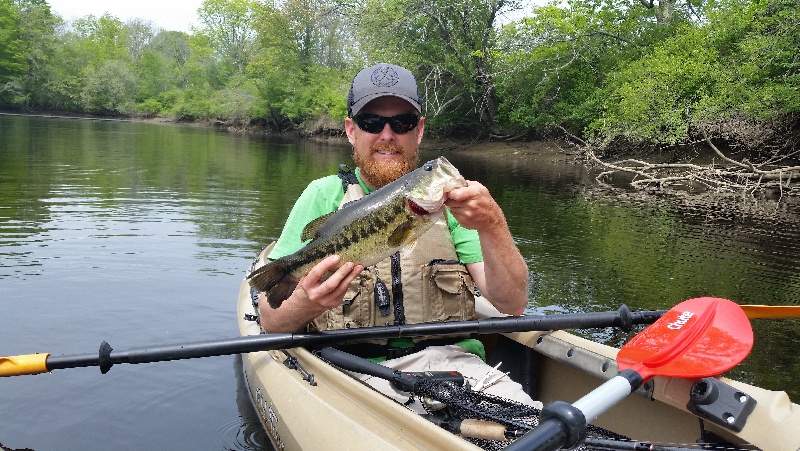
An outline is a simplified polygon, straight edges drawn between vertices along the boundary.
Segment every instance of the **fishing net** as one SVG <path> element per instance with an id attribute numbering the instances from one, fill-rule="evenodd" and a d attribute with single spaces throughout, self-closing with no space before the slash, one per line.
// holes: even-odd
<path id="1" fill-rule="evenodd" d="M 472 390 L 469 386 L 461 386 L 449 381 L 440 381 L 432 379 L 422 379 L 415 387 L 415 392 L 431 414 L 442 415 L 442 410 L 446 410 L 445 414 L 461 420 L 470 419 L 489 421 L 502 424 L 513 430 L 523 433 L 535 428 L 538 424 L 540 412 L 537 408 L 514 401 L 485 393 Z M 590 425 L 586 428 L 590 443 L 594 439 L 621 441 L 629 441 L 629 439 L 604 429 Z M 465 438 L 485 450 L 499 450 L 508 445 L 509 441 Z M 582 445 L 574 449 L 583 450 L 609 449 Z M 438 401 L 441 405 L 429 402 L 431 400 Z M 437 407 L 428 407 L 432 405 Z"/>
<path id="2" fill-rule="evenodd" d="M 499 450 L 538 426 L 541 411 L 535 407 L 475 390 L 461 380 L 438 376 L 431 373 L 403 373 L 334 348 L 326 348 L 316 352 L 322 359 L 342 369 L 367 374 L 390 381 L 397 389 L 411 394 L 418 399 L 427 412 L 425 418 L 449 431 L 457 434 L 481 448 L 488 450 Z M 576 450 L 617 450 L 684 451 L 696 449 L 734 451 L 741 450 L 750 451 L 756 448 L 746 444 L 744 448 L 726 443 L 704 429 L 702 419 L 698 425 L 699 441 L 691 444 L 661 444 L 638 442 L 611 431 L 592 425 L 586 426 L 586 437 Z"/>
<path id="3" fill-rule="evenodd" d="M 431 415 L 444 415 L 460 420 L 470 419 L 488 421 L 505 425 L 509 431 L 516 431 L 515 438 L 538 426 L 541 410 L 515 401 L 473 390 L 469 385 L 461 386 L 451 381 L 422 378 L 414 387 L 414 392 Z M 751 445 L 733 445 L 729 443 L 703 440 L 690 444 L 660 444 L 637 442 L 626 437 L 593 425 L 588 425 L 586 438 L 583 444 L 572 449 L 577 450 L 594 451 L 625 450 L 684 451 L 693 449 L 723 451 L 753 451 L 759 449 Z M 500 450 L 509 445 L 514 438 L 505 441 L 463 437 L 484 450 Z"/>

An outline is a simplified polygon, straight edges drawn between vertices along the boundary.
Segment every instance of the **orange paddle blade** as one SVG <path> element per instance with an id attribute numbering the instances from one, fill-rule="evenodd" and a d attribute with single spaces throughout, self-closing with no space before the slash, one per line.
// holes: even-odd
<path id="1" fill-rule="evenodd" d="M 751 351 L 753 344 L 753 333 L 748 317 L 739 305 L 729 300 L 719 298 L 701 297 L 684 301 L 667 312 L 657 321 L 637 335 L 622 348 L 617 357 L 620 370 L 631 369 L 640 374 L 645 380 L 655 375 L 671 377 L 697 378 L 720 374 L 739 364 Z"/>

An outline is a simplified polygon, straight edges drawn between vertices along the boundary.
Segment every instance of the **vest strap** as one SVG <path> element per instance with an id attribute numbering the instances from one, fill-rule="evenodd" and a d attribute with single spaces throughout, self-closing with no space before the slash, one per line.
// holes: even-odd
<path id="1" fill-rule="evenodd" d="M 403 303 L 403 296 L 400 259 L 399 251 L 391 255 L 392 291 L 392 297 L 394 304 L 394 310 L 395 316 L 394 325 L 402 325 L 406 323 L 405 315 L 405 311 Z"/>
<path id="2" fill-rule="evenodd" d="M 349 185 L 358 185 L 358 180 L 353 170 L 350 169 L 346 164 L 342 163 L 339 167 L 338 175 L 342 182 L 343 192 L 347 192 Z"/>

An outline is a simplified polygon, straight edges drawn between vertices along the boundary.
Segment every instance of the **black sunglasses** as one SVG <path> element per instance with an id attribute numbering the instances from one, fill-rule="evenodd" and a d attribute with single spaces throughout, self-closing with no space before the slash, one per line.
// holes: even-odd
<path id="1" fill-rule="evenodd" d="M 386 123 L 388 122 L 392 130 L 396 133 L 400 134 L 408 132 L 416 128 L 419 122 L 419 116 L 413 113 L 401 114 L 390 117 L 386 117 L 375 114 L 367 113 L 355 115 L 353 119 L 361 130 L 373 134 L 379 133 L 383 130 Z"/>

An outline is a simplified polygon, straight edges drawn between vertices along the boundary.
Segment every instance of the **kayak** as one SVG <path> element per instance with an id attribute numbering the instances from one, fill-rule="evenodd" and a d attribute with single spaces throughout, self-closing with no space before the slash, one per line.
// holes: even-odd
<path id="1" fill-rule="evenodd" d="M 279 450 L 377 450 L 422 450 L 485 449 L 488 442 L 492 449 L 499 449 L 509 442 L 467 438 L 437 424 L 383 395 L 322 359 L 308 348 L 297 348 L 252 352 L 241 355 L 246 383 L 256 411 L 275 448 Z M 698 449 L 698 443 L 726 444 L 726 449 L 800 450 L 800 406 L 791 402 L 786 392 L 768 390 L 723 377 L 692 379 L 655 376 L 633 393 L 598 417 L 592 425 L 609 432 L 613 440 L 599 441 L 603 446 L 592 449 Z M 501 369 L 518 382 L 536 399 L 547 405 L 554 401 L 573 402 L 618 374 L 617 354 L 621 350 L 560 330 L 489 334 L 480 337 L 487 345 L 487 362 L 492 365 L 503 361 Z M 237 309 L 240 334 L 244 336 L 262 334 L 256 319 L 255 294 L 244 280 L 239 291 Z M 713 393 L 733 393 L 736 399 L 748 400 L 747 405 L 727 405 L 725 400 L 706 404 L 697 400 L 699 387 L 707 388 L 710 383 Z M 478 301 L 480 317 L 501 316 L 487 301 Z M 263 254 L 252 266 L 263 265 Z M 628 442 L 618 437 L 629 438 L 635 442 Z"/>

